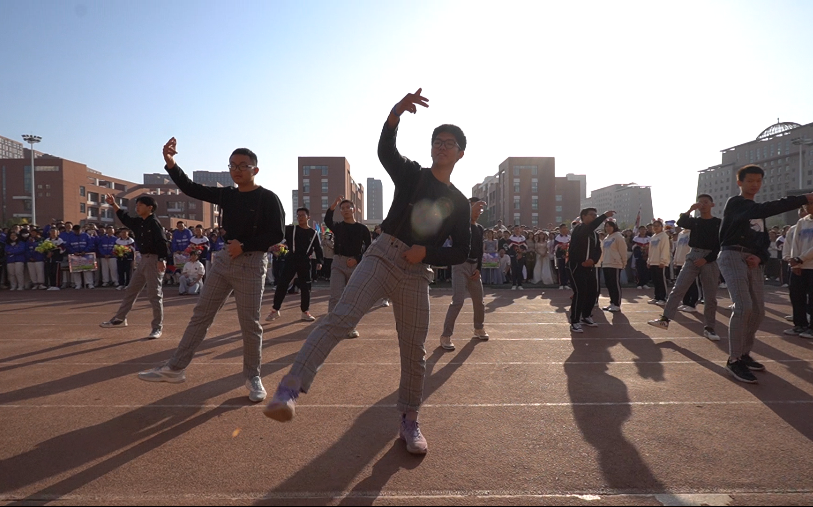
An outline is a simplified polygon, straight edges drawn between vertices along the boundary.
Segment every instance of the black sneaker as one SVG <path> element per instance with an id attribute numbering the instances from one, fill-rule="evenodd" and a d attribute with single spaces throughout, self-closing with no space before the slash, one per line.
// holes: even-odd
<path id="1" fill-rule="evenodd" d="M 744 363 L 750 370 L 755 371 L 765 371 L 765 367 L 763 364 L 756 361 L 748 354 L 744 354 L 739 360 Z"/>
<path id="2" fill-rule="evenodd" d="M 726 368 L 736 380 L 746 383 L 756 384 L 758 381 L 743 360 L 739 360 L 732 362 L 729 360 L 726 365 Z"/>

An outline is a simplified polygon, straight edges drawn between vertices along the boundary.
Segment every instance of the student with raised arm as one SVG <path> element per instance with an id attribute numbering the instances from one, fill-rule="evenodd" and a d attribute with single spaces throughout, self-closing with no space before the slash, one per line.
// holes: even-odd
<path id="1" fill-rule="evenodd" d="M 172 137 L 163 148 L 166 171 L 182 192 L 191 197 L 219 205 L 223 211 L 223 227 L 225 231 L 225 248 L 216 253 L 217 261 L 213 262 L 187 328 L 172 358 L 165 365 L 137 374 L 144 381 L 177 383 L 185 381 L 185 369 L 190 363 L 197 348 L 202 342 L 217 313 L 230 295 L 234 294 L 238 318 L 243 338 L 243 368 L 250 401 L 261 402 L 267 396 L 260 377 L 262 346 L 262 328 L 260 322 L 260 313 L 268 260 L 267 253 L 270 247 L 282 241 L 285 219 L 282 204 L 275 193 L 255 183 L 255 177 L 259 171 L 257 156 L 250 149 L 242 148 L 235 149 L 229 159 L 228 169 L 236 187 L 209 187 L 192 182 L 176 163 L 174 159 L 177 143 Z"/>
<path id="2" fill-rule="evenodd" d="M 573 228 L 568 248 L 567 262 L 574 292 L 570 314 L 571 332 L 583 333 L 582 324 L 592 328 L 597 326 L 591 316 L 593 307 L 598 298 L 598 287 L 596 271 L 596 263 L 601 259 L 601 243 L 596 229 L 607 219 L 615 215 L 615 211 L 607 211 L 603 214 L 597 216 L 595 208 L 585 208 L 580 211 L 580 223 Z"/>
<path id="3" fill-rule="evenodd" d="M 687 256 L 665 305 L 663 315 L 660 319 L 649 321 L 650 325 L 667 329 L 686 293 L 699 276 L 702 285 L 704 296 L 704 336 L 711 341 L 719 341 L 720 337 L 716 333 L 717 292 L 720 273 L 717 261 L 720 250 L 719 232 L 721 220 L 713 216 L 711 211 L 714 206 L 713 198 L 707 194 L 701 194 L 687 212 L 680 215 L 677 225 L 690 230 L 689 245 L 691 249 Z M 695 210 L 700 210 L 700 217 L 691 217 Z"/>
<path id="4" fill-rule="evenodd" d="M 755 335 L 765 315 L 764 298 L 764 264 L 769 259 L 768 248 L 770 240 L 765 222 L 766 218 L 796 209 L 805 204 L 813 203 L 813 193 L 760 203 L 755 202 L 754 198 L 761 188 L 764 175 L 763 169 L 756 165 L 746 165 L 737 172 L 737 183 L 740 188 L 740 195 L 729 198 L 726 204 L 720 230 L 721 253 L 718 258 L 718 263 L 734 305 L 729 327 L 729 357 L 725 367 L 736 380 L 747 383 L 759 382 L 751 371 L 764 371 L 766 367 L 749 356 L 755 341 Z"/>
<path id="5" fill-rule="evenodd" d="M 351 201 L 339 196 L 325 213 L 324 222 L 334 235 L 334 259 L 331 264 L 330 283 L 330 296 L 328 308 L 328 313 L 332 311 L 338 302 L 354 270 L 361 261 L 363 253 L 370 247 L 372 241 L 369 229 L 364 225 L 355 220 L 355 207 Z M 334 221 L 334 211 L 338 205 L 342 217 L 342 221 Z M 354 329 L 349 333 L 348 338 L 356 338 L 360 334 Z"/>
<path id="6" fill-rule="evenodd" d="M 309 336 L 294 362 L 291 372 L 283 378 L 273 399 L 265 409 L 266 416 L 279 421 L 289 421 L 294 417 L 296 400 L 300 393 L 308 391 L 317 372 L 333 348 L 343 340 L 372 305 L 382 297 L 391 297 L 401 355 L 401 377 L 397 407 L 401 415 L 399 435 L 410 453 L 425 454 L 428 448 L 418 424 L 418 411 L 423 400 L 425 361 L 425 344 L 429 323 L 429 284 L 432 279 L 431 265 L 448 266 L 463 263 L 469 255 L 470 239 L 470 206 L 468 200 L 450 181 L 451 174 L 466 149 L 466 139 L 460 127 L 446 124 L 435 128 L 431 138 L 432 168 L 425 168 L 401 155 L 396 147 L 396 136 L 401 116 L 405 111 L 416 112 L 418 106 L 429 107 L 419 88 L 416 93 L 409 93 L 393 107 L 383 127 L 378 147 L 379 159 L 393 180 L 395 187 L 393 203 L 381 227 L 383 232 L 373 243 L 354 272 L 337 305 Z M 442 246 L 450 235 L 452 246 Z"/>
<path id="7" fill-rule="evenodd" d="M 142 289 L 147 288 L 147 296 L 153 310 L 152 330 L 147 338 L 156 339 L 162 335 L 163 323 L 163 294 L 161 281 L 166 269 L 166 261 L 169 255 L 164 229 L 154 214 L 157 204 L 154 198 L 148 195 L 138 196 L 135 208 L 138 217 L 132 217 L 119 207 L 113 195 L 107 193 L 106 202 L 113 207 L 117 216 L 122 223 L 134 232 L 136 244 L 141 255 L 141 260 L 125 290 L 124 298 L 117 312 L 113 318 L 99 325 L 104 328 L 127 327 L 127 317 Z"/>

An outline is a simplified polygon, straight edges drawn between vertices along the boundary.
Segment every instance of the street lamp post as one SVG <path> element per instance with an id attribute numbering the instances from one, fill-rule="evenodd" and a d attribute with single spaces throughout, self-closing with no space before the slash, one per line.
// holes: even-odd
<path id="1" fill-rule="evenodd" d="M 28 134 L 22 136 L 26 142 L 30 143 L 31 163 L 31 190 L 32 194 L 31 199 L 31 225 L 36 225 L 36 190 L 35 177 L 34 144 L 41 142 L 42 137 Z"/>
<path id="2" fill-rule="evenodd" d="M 803 188 L 803 173 L 802 152 L 803 146 L 809 146 L 813 145 L 813 140 L 808 138 L 800 137 L 792 140 L 792 144 L 799 146 L 799 188 L 800 192 Z"/>

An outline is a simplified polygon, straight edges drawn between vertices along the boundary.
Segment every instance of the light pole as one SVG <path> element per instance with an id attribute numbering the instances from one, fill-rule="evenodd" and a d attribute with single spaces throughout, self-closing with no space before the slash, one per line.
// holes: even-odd
<path id="1" fill-rule="evenodd" d="M 31 200 L 32 211 L 31 220 L 31 225 L 36 225 L 36 190 L 35 177 L 34 144 L 41 142 L 42 137 L 28 134 L 22 136 L 26 142 L 30 143 L 31 163 L 31 189 L 32 193 Z"/>
<path id="2" fill-rule="evenodd" d="M 802 154 L 802 150 L 803 146 L 809 146 L 813 145 L 813 140 L 808 138 L 801 137 L 791 140 L 792 144 L 799 146 L 799 188 L 800 192 L 803 188 L 803 171 Z"/>

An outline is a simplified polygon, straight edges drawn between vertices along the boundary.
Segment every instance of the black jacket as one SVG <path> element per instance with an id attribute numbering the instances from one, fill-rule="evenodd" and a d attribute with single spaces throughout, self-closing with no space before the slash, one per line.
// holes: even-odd
<path id="1" fill-rule="evenodd" d="M 605 221 L 607 215 L 601 214 L 589 224 L 582 223 L 574 227 L 571 233 L 571 239 L 568 249 L 568 266 L 572 269 L 579 267 L 581 263 L 591 259 L 597 264 L 601 256 L 601 246 L 597 232 L 597 228 Z"/>

